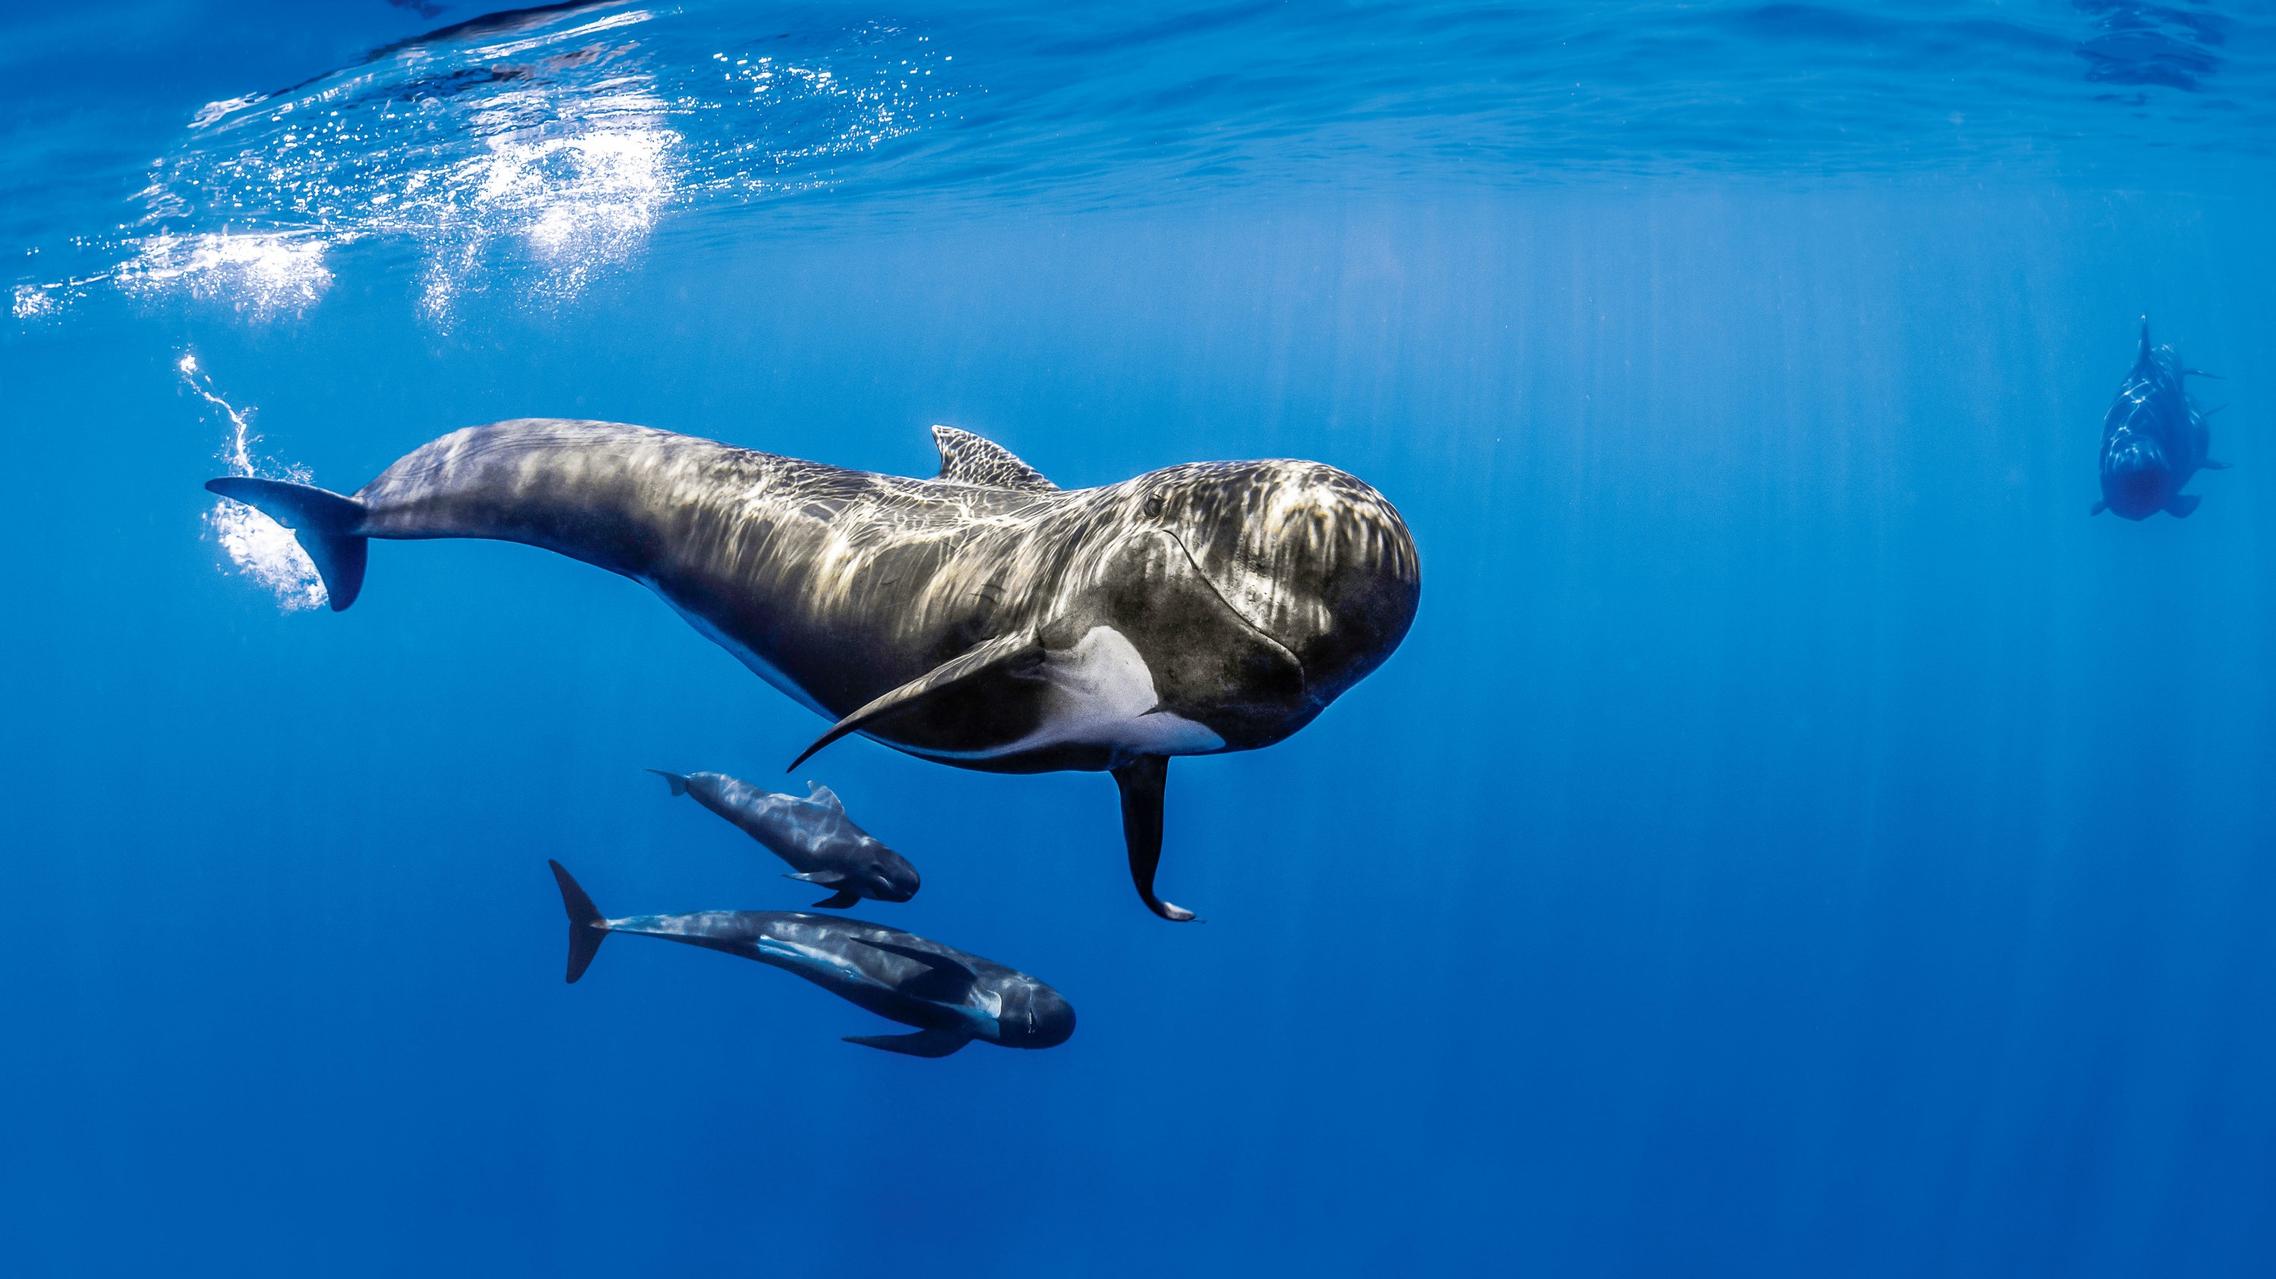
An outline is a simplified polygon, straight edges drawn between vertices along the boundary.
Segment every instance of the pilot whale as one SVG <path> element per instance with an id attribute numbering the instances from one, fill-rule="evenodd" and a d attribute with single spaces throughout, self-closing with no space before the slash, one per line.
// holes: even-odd
<path id="1" fill-rule="evenodd" d="M 728 953 L 785 969 L 867 1010 L 917 1029 L 914 1034 L 846 1037 L 849 1043 L 920 1057 L 944 1057 L 976 1039 L 1012 1048 L 1045 1049 L 1066 1042 L 1075 1026 L 1074 1010 L 1055 989 L 1026 974 L 914 934 L 840 917 L 791 912 L 741 911 L 604 918 L 578 883 L 558 861 L 549 861 L 569 920 L 567 982 L 577 982 L 609 933 L 653 936 Z"/>
<path id="2" fill-rule="evenodd" d="M 927 480 L 855 471 L 628 424 L 529 418 L 459 430 L 413 450 L 352 495 L 250 476 L 213 479 L 210 491 L 252 505 L 298 533 L 338 611 L 355 602 L 364 578 L 368 539 L 483 538 L 538 546 L 640 581 L 768 682 L 834 722 L 795 762 L 852 732 L 951 767 L 1002 772 L 1105 770 L 1118 782 L 1129 871 L 1142 901 L 1164 919 L 1194 918 L 1155 894 L 1168 758 L 1262 748 L 1286 738 L 1387 658 L 1409 629 L 1420 599 L 1419 559 L 1410 531 L 1386 497 L 1348 473 L 1311 461 L 1185 463 L 1098 488 L 1062 490 L 1000 446 L 952 427 L 934 427 L 941 470 Z"/>
<path id="3" fill-rule="evenodd" d="M 2182 367 L 2172 346 L 2152 346 L 2147 316 L 2142 317 L 2137 358 L 2106 414 L 2099 463 L 2102 498 L 2091 507 L 2090 515 L 2107 510 L 2131 520 L 2142 520 L 2161 510 L 2177 518 L 2187 518 L 2199 506 L 2200 497 L 2179 492 L 2199 469 L 2224 470 L 2226 466 L 2208 456 L 2210 428 L 2187 394 L 2184 377 L 2203 373 Z"/>
<path id="4" fill-rule="evenodd" d="M 691 796 L 703 807 L 724 819 L 794 868 L 790 878 L 836 890 L 832 895 L 812 904 L 817 908 L 847 909 L 865 897 L 886 902 L 909 902 L 920 887 L 920 875 L 907 860 L 852 822 L 832 789 L 812 782 L 807 798 L 767 792 L 734 777 L 715 772 L 678 773 L 648 769 L 665 780 L 673 796 Z"/>

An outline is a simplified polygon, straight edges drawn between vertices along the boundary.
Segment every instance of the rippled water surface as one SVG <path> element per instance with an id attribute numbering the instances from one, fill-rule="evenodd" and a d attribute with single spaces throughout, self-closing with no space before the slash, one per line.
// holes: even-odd
<path id="1" fill-rule="evenodd" d="M 2185 184 L 2202 167 L 2265 163 L 2276 128 L 2276 17 L 2267 12 L 2094 2 L 2004 6 L 1630 5 L 1474 8 L 1448 5 L 951 7 L 878 17 L 852 8 L 691 3 L 561 3 L 473 16 L 411 34 L 389 30 L 454 15 L 444 6 L 344 6 L 338 30 L 298 33 L 311 64 L 297 74 L 247 67 L 234 85 L 212 64 L 167 60 L 166 48 L 228 48 L 266 24 L 164 5 L 134 6 L 134 43 L 48 17 L 16 57 L 50 31 L 68 41 L 69 65 L 43 50 L 19 87 L 0 229 L 23 243 L 13 307 L 19 319 L 43 317 L 96 289 L 188 292 L 261 311 L 309 307 L 333 284 L 338 253 L 416 255 L 422 308 L 437 320 L 499 268 L 514 270 L 517 296 L 560 298 L 619 265 L 668 222 L 708 235 L 765 235 L 874 215 L 978 217 L 1007 210 L 1147 207 L 1290 183 L 1383 191 L 1422 181 L 1496 190 L 1711 174 L 1851 177 L 1927 173 L 2091 178 L 2127 186 Z M 218 93 L 168 129 L 151 128 L 149 101 L 102 102 L 104 74 L 131 94 L 142 71 Z M 106 126 L 131 114 L 138 137 Z"/>

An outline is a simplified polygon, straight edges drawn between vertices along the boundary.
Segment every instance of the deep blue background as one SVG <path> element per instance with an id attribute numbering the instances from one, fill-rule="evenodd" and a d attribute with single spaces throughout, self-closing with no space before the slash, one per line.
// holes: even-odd
<path id="1" fill-rule="evenodd" d="M 687 1267 L 774 1273 L 2262 1274 L 2276 1268 L 2276 1067 L 2271 675 L 2276 257 L 2249 182 L 2163 192 L 1907 177 L 1817 184 L 1709 174 L 1678 182 L 1488 192 L 1456 181 L 1384 192 L 1252 191 L 1155 211 L 1043 211 L 721 243 L 672 234 L 568 308 L 478 310 L 447 331 L 415 322 L 408 274 L 347 275 L 316 311 L 249 324 L 220 307 L 96 305 L 0 339 L 10 471 L 1 651 L 0 852 L 0 1253 L 18 1273 L 650 1273 Z M 929 474 L 928 423 L 979 430 L 1070 487 L 1199 457 L 1312 456 L 1367 477 L 1406 513 L 1425 564 L 1422 614 L 1395 658 L 1283 746 L 1174 766 L 1163 889 L 1209 922 L 1172 928 L 1131 899 L 1107 779 L 968 775 L 852 741 L 806 768 L 926 874 L 918 900 L 866 913 L 1036 972 L 1071 997 L 1082 1024 L 1061 1050 L 903 1060 L 837 1042 L 884 1026 L 777 971 L 624 938 L 570 989 L 547 856 L 562 859 L 611 913 L 800 905 L 809 893 L 641 768 L 716 768 L 766 780 L 819 726 L 632 584 L 521 547 L 379 544 L 354 611 L 283 614 L 199 536 L 219 428 L 175 376 L 184 349 L 257 414 L 269 448 L 344 489 L 445 429 L 521 414 L 616 417 L 851 466 Z M 2096 428 L 2145 309 L 2228 407 L 2191 521 L 2089 519 Z"/>

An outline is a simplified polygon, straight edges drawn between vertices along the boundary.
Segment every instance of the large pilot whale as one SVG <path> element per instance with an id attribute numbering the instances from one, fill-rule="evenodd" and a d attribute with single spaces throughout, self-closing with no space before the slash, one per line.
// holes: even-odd
<path id="1" fill-rule="evenodd" d="M 789 971 L 863 1008 L 916 1029 L 908 1035 L 846 1036 L 849 1043 L 920 1057 L 945 1057 L 975 1039 L 1013 1048 L 1041 1049 L 1064 1043 L 1074 1031 L 1075 1013 L 1059 992 L 1031 976 L 927 938 L 852 919 L 795 912 L 721 911 L 606 919 L 565 867 L 549 860 L 568 918 L 567 982 L 578 982 L 609 933 L 653 936 L 744 957 Z"/>
<path id="2" fill-rule="evenodd" d="M 363 585 L 368 539 L 486 538 L 539 546 L 642 582 L 778 689 L 835 721 L 792 765 L 851 732 L 953 767 L 1002 772 L 1107 770 L 1118 782 L 1129 867 L 1140 898 L 1164 919 L 1194 917 L 1155 895 L 1168 757 L 1253 749 L 1283 740 L 1386 659 L 1411 626 L 1421 590 L 1416 546 L 1401 516 L 1377 490 L 1330 465 L 1290 460 L 1188 463 L 1097 488 L 1062 490 L 1000 446 L 955 428 L 934 427 L 941 472 L 928 480 L 854 471 L 643 427 L 594 421 L 526 419 L 458 430 L 408 453 L 352 496 L 274 480 L 229 476 L 206 485 L 293 528 L 321 575 L 335 611 L 352 605 Z"/>
<path id="3" fill-rule="evenodd" d="M 2090 508 L 2090 515 L 2108 510 L 2126 519 L 2141 521 L 2161 510 L 2177 518 L 2188 518 L 2200 504 L 2200 497 L 2179 492 L 2199 470 L 2226 470 L 2225 464 L 2210 458 L 2208 417 L 2194 406 L 2183 379 L 2206 374 L 2183 367 L 2172 346 L 2152 346 L 2147 316 L 2142 317 L 2137 358 L 2106 414 L 2098 466 L 2103 497 Z"/>

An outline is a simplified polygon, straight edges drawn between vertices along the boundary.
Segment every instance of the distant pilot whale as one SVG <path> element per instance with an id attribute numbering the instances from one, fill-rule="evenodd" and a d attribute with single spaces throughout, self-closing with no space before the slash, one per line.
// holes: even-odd
<path id="1" fill-rule="evenodd" d="M 2137 359 L 2111 405 L 2104 422 L 2099 472 L 2103 497 L 2089 510 L 2092 515 L 2107 509 L 2127 519 L 2142 520 L 2161 510 L 2177 518 L 2187 518 L 2198 506 L 2201 498 L 2179 492 L 2199 469 L 2222 470 L 2226 465 L 2208 457 L 2209 431 L 2205 418 L 2190 401 L 2183 378 L 2198 371 L 2183 368 L 2171 346 L 2152 347 L 2147 316 L 2142 318 Z"/>
<path id="2" fill-rule="evenodd" d="M 1255 749 L 1284 739 L 1387 658 L 1411 626 L 1421 589 L 1415 543 L 1398 513 L 1373 487 L 1324 464 L 1289 460 L 1183 464 L 1096 489 L 1062 491 L 1007 451 L 967 432 L 935 427 L 942 470 L 929 481 L 853 471 L 631 425 L 531 418 L 461 430 L 412 451 L 351 497 L 279 481 L 234 476 L 208 482 L 212 492 L 249 503 L 297 531 L 338 610 L 356 599 L 370 539 L 486 538 L 536 545 L 641 581 L 780 690 L 837 721 L 805 754 L 856 731 L 921 758 L 983 771 L 1108 770 L 1119 784 L 1129 868 L 1142 900 L 1165 919 L 1193 918 L 1155 895 L 1168 756 Z"/>
<path id="3" fill-rule="evenodd" d="M 729 953 L 785 969 L 869 1011 L 917 1029 L 912 1035 L 846 1036 L 846 1042 L 919 1057 L 944 1057 L 976 1039 L 1013 1048 L 1044 1049 L 1066 1042 L 1074 1030 L 1075 1013 L 1058 991 L 1028 975 L 913 934 L 841 917 L 785 912 L 720 912 L 604 918 L 572 876 L 557 862 L 550 862 L 569 920 L 567 982 L 576 983 L 609 933 L 648 935 Z"/>
<path id="4" fill-rule="evenodd" d="M 907 902 L 921 886 L 919 874 L 909 862 L 852 822 L 834 792 L 827 787 L 812 783 L 807 798 L 768 792 L 717 771 L 680 774 L 650 768 L 666 782 L 674 796 L 692 796 L 702 806 L 731 823 L 794 868 L 793 878 L 837 891 L 813 906 L 840 909 L 849 907 L 865 897 L 886 902 Z"/>

